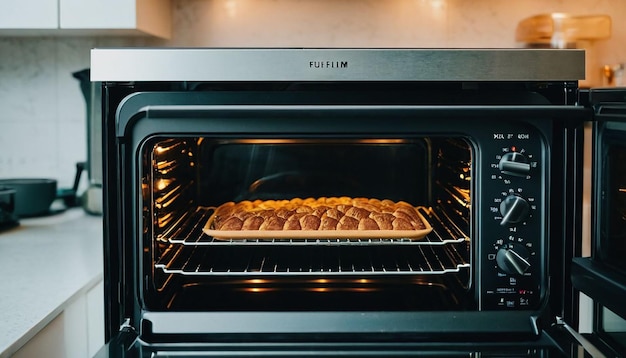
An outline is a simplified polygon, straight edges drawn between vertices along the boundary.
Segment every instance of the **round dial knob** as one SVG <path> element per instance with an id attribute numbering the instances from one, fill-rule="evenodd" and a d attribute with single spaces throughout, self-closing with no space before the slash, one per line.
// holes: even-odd
<path id="1" fill-rule="evenodd" d="M 499 162 L 498 167 L 501 172 L 505 174 L 517 176 L 527 176 L 530 171 L 530 165 L 526 157 L 522 154 L 518 152 L 509 152 L 502 156 Z"/>
<path id="2" fill-rule="evenodd" d="M 511 244 L 499 249 L 496 255 L 496 263 L 501 270 L 509 274 L 523 275 L 531 266 L 528 260 L 529 256 L 530 256 L 528 250 L 524 246 L 517 244 Z"/>
<path id="3" fill-rule="evenodd" d="M 503 225 L 515 224 L 524 221 L 528 217 L 529 207 L 530 207 L 527 201 L 523 198 L 519 196 L 515 195 L 508 195 L 500 204 L 500 212 L 503 218 L 500 224 Z"/>

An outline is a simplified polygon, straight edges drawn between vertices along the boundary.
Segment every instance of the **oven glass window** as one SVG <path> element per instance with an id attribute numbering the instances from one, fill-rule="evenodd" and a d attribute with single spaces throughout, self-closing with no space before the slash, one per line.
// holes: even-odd
<path id="1" fill-rule="evenodd" d="M 601 330 L 608 338 L 616 343 L 620 346 L 626 348 L 626 320 L 605 307 L 602 307 L 601 313 L 602 317 L 601 322 Z"/>
<path id="2" fill-rule="evenodd" d="M 228 138 L 186 137 L 182 138 L 152 138 L 142 149 L 141 187 L 143 208 L 144 263 L 146 286 L 143 295 L 147 308 L 154 310 L 425 310 L 476 309 L 471 289 L 470 205 L 472 182 L 472 145 L 462 137 L 364 138 L 291 138 Z M 239 204 L 252 210 L 227 219 L 224 209 Z M 430 228 L 404 227 L 402 219 L 412 225 L 414 216 L 423 219 Z M 354 229 L 343 231 L 338 226 L 355 222 Z M 237 222 L 239 226 L 220 231 L 227 222 Z M 405 215 L 403 205 L 408 205 L 415 210 Z M 384 208 L 394 207 L 393 212 L 378 212 Z M 298 228 L 288 226 L 292 218 Z M 321 229 L 324 222 L 334 227 Z"/>
<path id="3" fill-rule="evenodd" d="M 603 223 L 603 232 L 601 236 L 601 241 L 600 254 L 604 262 L 624 272 L 626 272 L 626 241 L 626 147 L 622 143 L 610 145 L 606 153 L 605 159 L 606 163 L 605 172 L 606 178 L 602 194 L 607 216 L 602 217 Z M 622 137 L 621 141 L 626 139 Z"/>

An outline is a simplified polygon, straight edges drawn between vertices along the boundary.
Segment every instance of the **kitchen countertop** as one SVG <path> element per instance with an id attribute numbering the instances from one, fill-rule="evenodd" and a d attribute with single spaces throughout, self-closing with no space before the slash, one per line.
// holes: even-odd
<path id="1" fill-rule="evenodd" d="M 0 232 L 0 357 L 10 356 L 31 339 L 58 315 L 77 295 L 85 293 L 101 281 L 103 276 L 102 217 L 86 214 L 82 208 L 74 208 L 61 213 L 39 218 L 20 219 L 20 226 Z"/>

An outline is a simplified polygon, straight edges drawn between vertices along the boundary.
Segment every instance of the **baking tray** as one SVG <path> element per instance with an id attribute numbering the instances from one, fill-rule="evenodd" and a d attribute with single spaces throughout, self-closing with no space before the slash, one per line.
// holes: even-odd
<path id="1" fill-rule="evenodd" d="M 215 218 L 215 213 L 212 214 L 203 229 L 204 233 L 217 239 L 222 240 L 245 239 L 263 240 L 298 239 L 364 239 L 383 238 L 398 239 L 402 238 L 407 239 L 418 240 L 423 238 L 433 230 L 430 224 L 419 211 L 419 209 L 429 210 L 418 205 L 416 212 L 424 224 L 425 228 L 420 230 L 236 230 L 232 231 L 228 230 L 218 230 L 212 229 L 212 225 Z"/>

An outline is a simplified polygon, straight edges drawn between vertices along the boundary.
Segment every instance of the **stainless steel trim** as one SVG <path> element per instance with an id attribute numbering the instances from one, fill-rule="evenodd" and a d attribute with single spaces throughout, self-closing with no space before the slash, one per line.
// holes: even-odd
<path id="1" fill-rule="evenodd" d="M 577 81 L 585 78 L 585 51 L 578 49 L 367 49 L 268 49 L 166 48 L 118 48 L 114 49 L 91 49 L 91 81 L 98 81 Z"/>

